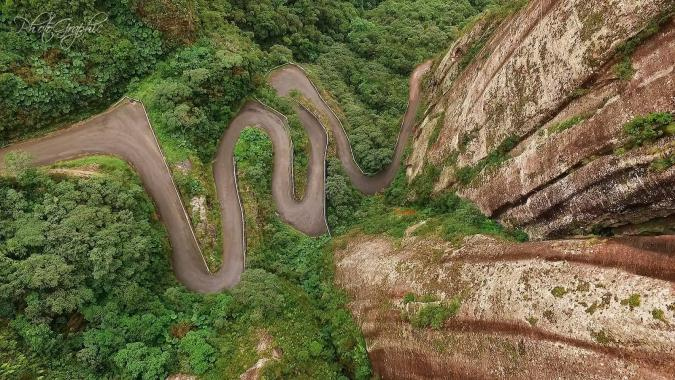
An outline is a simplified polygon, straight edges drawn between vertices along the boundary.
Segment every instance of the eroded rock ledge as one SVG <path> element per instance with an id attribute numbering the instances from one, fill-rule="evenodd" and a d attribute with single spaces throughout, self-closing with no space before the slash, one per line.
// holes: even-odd
<path id="1" fill-rule="evenodd" d="M 436 66 L 428 81 L 429 109 L 413 141 L 413 152 L 409 160 L 408 177 L 412 179 L 419 175 L 427 162 L 443 169 L 436 183 L 436 191 L 452 188 L 478 204 L 483 212 L 509 225 L 523 227 L 534 239 L 584 233 L 599 228 L 640 224 L 675 213 L 675 166 L 652 170 L 654 161 L 675 156 L 675 136 L 666 136 L 645 146 L 616 154 L 627 138 L 622 126 L 638 116 L 659 112 L 675 113 L 675 25 L 672 2 L 665 0 L 620 0 L 609 2 L 591 2 L 580 0 L 533 0 L 523 9 L 497 26 L 488 21 L 480 22 L 456 44 Z M 458 180 L 457 171 L 478 164 L 509 139 L 515 142 L 501 163 L 483 169 L 467 183 Z M 467 67 L 465 56 L 485 36 L 490 37 Z M 625 53 L 627 43 L 635 45 L 629 55 Z M 576 118 L 565 130 L 557 127 Z"/>

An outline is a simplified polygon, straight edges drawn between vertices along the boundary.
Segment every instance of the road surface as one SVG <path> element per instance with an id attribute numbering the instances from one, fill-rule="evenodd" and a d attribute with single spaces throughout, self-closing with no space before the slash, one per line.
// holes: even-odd
<path id="1" fill-rule="evenodd" d="M 14 151 L 24 151 L 30 154 L 36 167 L 82 156 L 100 154 L 114 155 L 126 161 L 136 169 L 146 189 L 153 200 L 167 229 L 172 249 L 172 266 L 177 279 L 191 290 L 204 293 L 213 293 L 235 286 L 239 281 L 245 265 L 245 244 L 243 213 L 238 192 L 233 152 L 240 133 L 246 126 L 257 126 L 268 134 L 273 144 L 274 162 L 272 177 L 272 195 L 282 219 L 308 235 L 316 236 L 328 232 L 325 213 L 325 158 L 327 146 L 327 134 L 316 115 L 298 104 L 296 110 L 309 139 L 311 149 L 308 168 L 308 181 L 304 197 L 299 201 L 295 200 L 293 193 L 292 147 L 286 117 L 258 102 L 250 101 L 245 104 L 226 130 L 220 141 L 213 166 L 213 170 L 220 210 L 223 240 L 224 244 L 222 266 L 216 273 L 210 272 L 204 260 L 187 214 L 142 104 L 126 97 L 106 111 L 71 127 L 39 138 L 29 140 L 0 149 L 0 171 L 3 167 L 5 154 Z M 412 130 L 420 99 L 420 79 L 432 64 L 428 61 L 417 67 L 410 78 L 409 104 L 403 120 L 392 163 L 374 176 L 365 175 L 354 160 L 348 138 L 339 120 L 301 68 L 291 64 L 283 66 L 270 73 L 268 82 L 283 97 L 295 89 L 312 103 L 313 112 L 321 113 L 321 119 L 326 120 L 336 144 L 338 157 L 356 189 L 368 194 L 378 193 L 389 185 L 398 171 L 405 146 Z"/>

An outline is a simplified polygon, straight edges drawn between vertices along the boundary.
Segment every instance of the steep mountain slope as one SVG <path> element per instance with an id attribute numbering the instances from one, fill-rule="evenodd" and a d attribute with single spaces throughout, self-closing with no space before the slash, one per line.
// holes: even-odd
<path id="1" fill-rule="evenodd" d="M 336 279 L 351 297 L 349 307 L 363 331 L 375 372 L 384 379 L 434 379 L 461 378 L 666 379 L 675 377 L 675 239 L 675 190 L 675 25 L 672 1 L 651 0 L 590 2 L 577 0 L 532 0 L 512 16 L 492 13 L 478 21 L 434 66 L 426 79 L 427 109 L 413 141 L 406 175 L 415 192 L 417 182 L 433 181 L 436 194 L 454 191 L 476 203 L 481 211 L 508 226 L 524 228 L 535 242 L 515 243 L 480 235 L 447 242 L 447 227 L 438 227 L 438 220 L 421 217 L 409 225 L 403 237 L 376 235 L 362 229 L 338 238 L 335 243 Z M 415 210 L 397 210 L 401 215 Z M 601 237 L 607 234 L 627 236 Z"/>
<path id="2" fill-rule="evenodd" d="M 441 60 L 428 80 L 429 110 L 414 140 L 408 175 L 411 179 L 419 175 L 427 162 L 443 168 L 435 185 L 436 190 L 452 188 L 478 204 L 483 212 L 513 226 L 523 227 L 534 238 L 560 236 L 642 223 L 675 213 L 675 169 L 672 165 L 675 146 L 673 120 L 675 84 L 675 24 L 672 16 L 673 2 L 666 0 L 615 1 L 598 3 L 578 0 L 531 1 L 524 9 L 500 24 L 492 17 L 479 22 Z M 647 115 L 649 120 L 634 119 Z M 633 121 L 633 129 L 624 126 Z"/>

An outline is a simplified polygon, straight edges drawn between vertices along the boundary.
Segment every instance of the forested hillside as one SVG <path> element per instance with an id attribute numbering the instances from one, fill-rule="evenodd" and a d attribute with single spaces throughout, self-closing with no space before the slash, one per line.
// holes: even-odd
<path id="1" fill-rule="evenodd" d="M 241 283 L 232 291 L 210 296 L 193 294 L 177 283 L 170 272 L 166 233 L 134 173 L 118 160 L 96 157 L 36 170 L 25 168 L 26 157 L 15 157 L 11 173 L 0 181 L 0 378 L 133 378 L 154 379 L 181 372 L 209 378 L 237 378 L 262 356 L 273 358 L 263 367 L 268 378 L 370 378 L 371 371 L 363 338 L 345 306 L 347 297 L 333 285 L 332 243 L 329 237 L 309 238 L 286 226 L 275 214 L 269 191 L 272 153 L 268 138 L 257 130 L 245 130 L 235 151 L 247 225 L 247 269 Z M 186 206 L 204 198 L 207 216 L 190 209 L 208 265 L 218 268 L 220 253 L 218 210 L 210 164 L 220 136 L 245 100 L 256 97 L 290 115 L 299 179 L 306 168 L 307 145 L 288 99 L 279 99 L 265 83 L 265 75 L 275 66 L 292 61 L 303 63 L 338 111 L 352 143 L 356 160 L 365 172 L 377 172 L 390 162 L 402 115 L 406 107 L 408 74 L 416 64 L 441 52 L 461 34 L 463 26 L 491 2 L 458 0 L 316 1 L 177 1 L 135 0 L 117 3 L 90 0 L 33 2 L 7 0 L 0 7 L 0 145 L 49 132 L 103 110 L 125 94 L 143 100 Z M 409 200 L 401 177 L 386 197 L 364 198 L 351 187 L 335 157 L 329 157 L 327 185 L 328 221 L 339 233 L 354 225 L 373 233 L 402 234 L 402 226 L 423 214 L 434 218 L 448 231 L 447 239 L 482 232 L 511 240 L 514 236 L 483 216 L 474 207 L 449 194 L 432 202 L 429 184 L 418 184 L 427 195 Z M 57 19 L 72 18 L 72 24 L 84 24 L 101 13 L 106 19 L 96 31 L 71 40 L 45 39 L 41 33 L 23 29 L 20 19 L 33 20 L 45 11 Z M 415 207 L 418 216 L 401 218 L 393 206 Z M 259 353 L 262 340 L 272 344 Z"/>
<path id="2" fill-rule="evenodd" d="M 326 238 L 310 239 L 276 222 L 277 231 L 256 250 L 240 285 L 231 292 L 208 296 L 192 293 L 176 282 L 170 270 L 165 232 L 156 219 L 153 208 L 134 174 L 120 161 L 103 158 L 86 159 L 69 163 L 47 172 L 24 169 L 19 156 L 14 165 L 16 177 L 2 179 L 0 186 L 0 294 L 1 378 L 133 378 L 158 379 L 174 372 L 184 372 L 211 378 L 235 378 L 256 361 L 258 340 L 269 335 L 274 338 L 272 348 L 284 353 L 281 359 L 266 367 L 266 373 L 274 377 L 337 378 L 341 376 L 364 378 L 371 373 L 360 334 L 343 305 L 343 296 L 333 288 L 331 263 Z M 69 168 L 89 167 L 88 175 L 77 178 L 67 176 Z"/>

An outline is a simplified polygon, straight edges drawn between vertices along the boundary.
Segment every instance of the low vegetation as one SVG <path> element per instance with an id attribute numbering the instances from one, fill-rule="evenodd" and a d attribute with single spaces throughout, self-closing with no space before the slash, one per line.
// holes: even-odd
<path id="1" fill-rule="evenodd" d="M 628 81 L 635 75 L 635 70 L 632 65 L 632 60 L 631 58 L 633 54 L 641 44 L 659 32 L 668 22 L 672 15 L 672 8 L 671 10 L 667 10 L 649 23 L 645 28 L 636 35 L 617 47 L 616 52 L 619 60 L 620 61 L 613 66 L 613 70 L 618 79 Z"/>
<path id="2" fill-rule="evenodd" d="M 438 118 L 434 124 L 431 135 L 430 136 L 428 141 L 428 145 L 431 146 L 435 145 L 438 141 L 443 125 L 443 114 L 441 114 Z"/>
<path id="3" fill-rule="evenodd" d="M 665 317 L 665 313 L 662 309 L 654 308 L 651 313 L 653 318 L 657 320 L 661 321 L 665 323 L 668 323 Z"/>
<path id="4" fill-rule="evenodd" d="M 561 286 L 555 286 L 551 291 L 551 293 L 554 297 L 558 298 L 562 298 L 563 296 L 569 292 L 570 291 L 566 288 Z"/>
<path id="5" fill-rule="evenodd" d="M 597 331 L 591 331 L 591 337 L 598 343 L 603 345 L 607 345 L 613 343 L 615 343 L 615 340 L 611 334 L 611 333 L 604 329 L 601 329 Z"/>
<path id="6" fill-rule="evenodd" d="M 671 136 L 675 135 L 675 123 L 673 119 L 673 114 L 665 112 L 658 112 L 636 117 L 622 127 L 627 140 L 623 147 L 623 151 L 634 149 L 650 144 L 665 136 Z"/>
<path id="7" fill-rule="evenodd" d="M 656 172 L 662 172 L 667 170 L 675 165 L 675 154 L 670 153 L 661 158 L 657 159 L 650 164 L 650 169 Z"/>
<path id="8" fill-rule="evenodd" d="M 432 234 L 454 243 L 460 245 L 464 237 L 479 234 L 483 234 L 513 241 L 527 241 L 527 235 L 521 231 L 509 231 L 494 221 L 484 216 L 475 205 L 457 196 L 453 192 L 435 197 L 425 205 L 411 205 L 403 207 L 390 204 L 381 196 L 364 199 L 362 207 L 355 212 L 354 217 L 359 221 L 349 225 L 367 234 L 385 234 L 398 238 L 402 238 L 409 227 L 420 222 L 425 221 L 423 226 L 414 231 L 414 235 L 418 236 Z"/>
<path id="9" fill-rule="evenodd" d="M 576 116 L 571 118 L 555 124 L 549 127 L 548 130 L 549 134 L 553 134 L 562 132 L 570 128 L 579 124 L 585 120 L 585 118 L 581 116 Z"/>
<path id="10" fill-rule="evenodd" d="M 639 307 L 641 304 L 641 296 L 638 294 L 633 293 L 635 294 L 631 294 L 628 298 L 621 300 L 621 305 L 628 306 L 631 311 L 635 308 Z"/>
<path id="11" fill-rule="evenodd" d="M 470 185 L 473 180 L 484 170 L 492 168 L 496 168 L 510 158 L 508 154 L 518 143 L 520 139 L 516 136 L 509 136 L 504 140 L 484 158 L 474 165 L 462 167 L 457 170 L 455 174 L 458 182 L 462 185 Z"/>
<path id="12" fill-rule="evenodd" d="M 626 81 L 630 80 L 634 75 L 636 71 L 633 66 L 630 57 L 625 57 L 618 63 L 613 66 L 613 70 L 617 78 Z"/>
<path id="13" fill-rule="evenodd" d="M 461 305 L 460 300 L 452 300 L 448 305 L 442 304 L 425 305 L 415 314 L 409 319 L 413 327 L 420 328 L 429 328 L 438 329 L 442 328 L 446 320 L 456 315 Z"/>
<path id="14" fill-rule="evenodd" d="M 413 327 L 418 328 L 426 328 L 441 329 L 446 321 L 454 316 L 458 313 L 461 306 L 461 300 L 458 296 L 446 301 L 440 301 L 434 295 L 428 294 L 418 297 L 412 293 L 408 293 L 404 298 L 404 304 L 408 304 L 412 302 L 417 302 L 419 307 L 416 311 L 407 317 Z"/>
<path id="15" fill-rule="evenodd" d="M 527 322 L 531 325 L 529 326 L 535 327 L 537 324 L 539 319 L 535 317 L 531 316 L 527 318 L 526 317 Z"/>
<path id="16" fill-rule="evenodd" d="M 458 63 L 458 70 L 461 72 L 472 63 L 483 49 L 502 21 L 528 4 L 529 0 L 504 0 L 491 2 L 485 12 L 464 27 L 464 33 L 479 22 L 483 23 L 485 26 L 481 32 L 470 44 Z M 490 53 L 486 53 L 483 57 L 485 57 Z"/>

